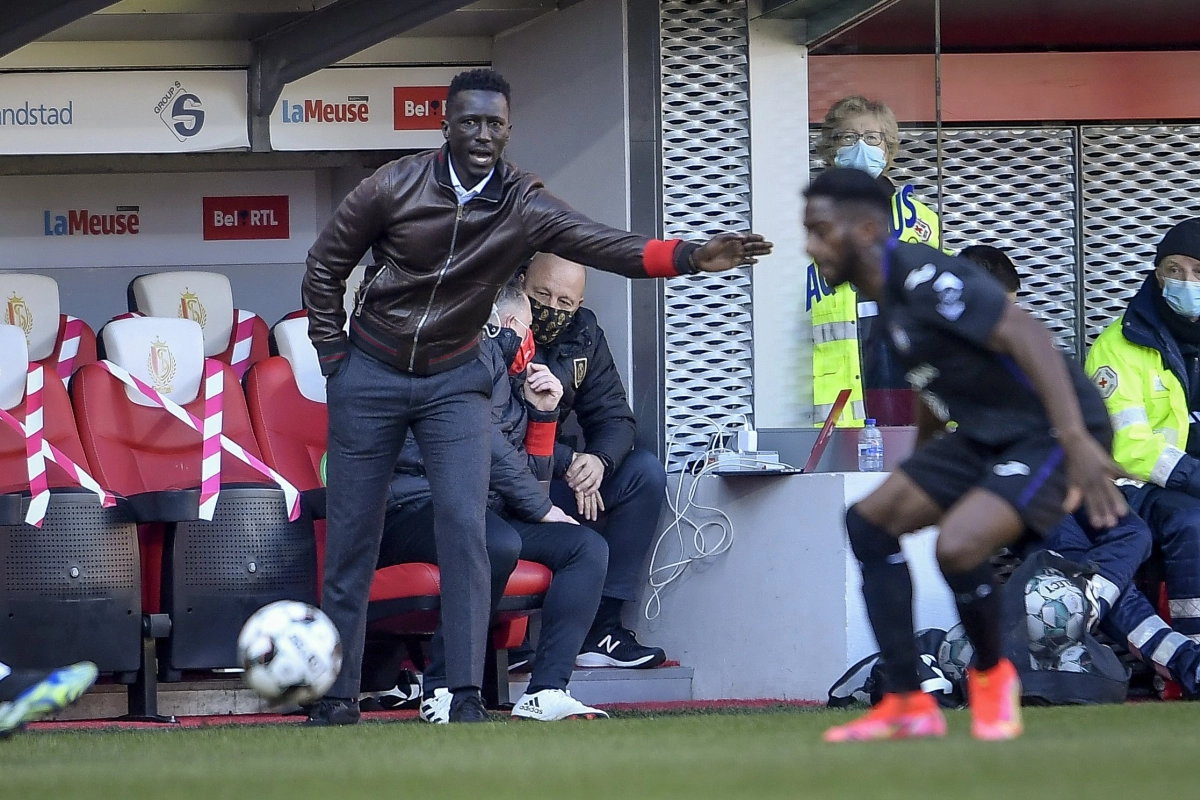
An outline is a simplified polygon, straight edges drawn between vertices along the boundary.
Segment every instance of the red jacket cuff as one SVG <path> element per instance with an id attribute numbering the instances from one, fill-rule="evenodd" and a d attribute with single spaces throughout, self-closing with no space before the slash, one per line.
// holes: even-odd
<path id="1" fill-rule="evenodd" d="M 530 421 L 527 426 L 525 441 L 525 448 L 529 455 L 539 457 L 548 457 L 553 455 L 556 438 L 557 422 L 538 422 Z"/>
<path id="2" fill-rule="evenodd" d="M 643 253 L 643 266 L 648 276 L 652 278 L 667 278 L 679 275 L 674 262 L 675 252 L 682 240 L 661 240 L 653 239 L 646 243 Z"/>

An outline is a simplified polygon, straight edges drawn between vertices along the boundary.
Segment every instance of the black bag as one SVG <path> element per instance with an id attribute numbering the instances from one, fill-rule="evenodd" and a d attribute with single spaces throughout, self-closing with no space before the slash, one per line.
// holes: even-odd
<path id="1" fill-rule="evenodd" d="M 1088 607 L 1084 588 L 1091 571 L 1049 550 L 1041 550 L 1028 557 L 1015 571 L 1001 590 L 1004 651 L 1017 668 L 1022 684 L 1022 701 L 1027 705 L 1124 703 L 1128 691 L 1129 672 L 1110 648 L 1100 643 L 1087 630 Z"/>
<path id="2" fill-rule="evenodd" d="M 843 708 L 858 703 L 876 704 L 882 699 L 884 682 L 880 654 L 874 653 L 858 662 L 837 680 L 829 691 L 828 708 Z M 941 669 L 938 662 L 938 654 L 947 632 L 931 628 L 916 633 L 921 662 L 918 667 L 922 690 L 937 698 L 941 706 L 954 709 L 962 704 L 962 691 Z"/>

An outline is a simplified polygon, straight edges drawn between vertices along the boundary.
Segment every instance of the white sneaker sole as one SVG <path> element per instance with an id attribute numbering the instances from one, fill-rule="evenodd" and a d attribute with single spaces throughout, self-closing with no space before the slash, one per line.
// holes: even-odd
<path id="1" fill-rule="evenodd" d="M 537 722 L 552 722 L 566 720 L 585 720 L 608 719 L 608 714 L 598 709 L 562 716 L 550 718 L 534 714 L 522 713 L 515 708 L 511 715 L 514 719 L 527 720 Z"/>
<path id="2" fill-rule="evenodd" d="M 580 653 L 575 660 L 576 666 L 582 668 L 638 668 L 652 661 L 656 656 L 652 654 L 633 661 L 621 661 L 605 654 L 594 652 Z"/>

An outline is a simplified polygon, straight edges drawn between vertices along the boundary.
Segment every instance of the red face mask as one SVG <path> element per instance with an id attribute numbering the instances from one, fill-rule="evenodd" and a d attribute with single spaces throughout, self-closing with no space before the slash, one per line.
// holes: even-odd
<path id="1" fill-rule="evenodd" d="M 497 335 L 497 340 L 505 357 L 509 364 L 509 374 L 515 376 L 524 372 L 533 359 L 536 352 L 536 345 L 531 331 L 526 327 L 524 336 L 518 341 L 519 334 L 510 328 L 503 327 Z"/>

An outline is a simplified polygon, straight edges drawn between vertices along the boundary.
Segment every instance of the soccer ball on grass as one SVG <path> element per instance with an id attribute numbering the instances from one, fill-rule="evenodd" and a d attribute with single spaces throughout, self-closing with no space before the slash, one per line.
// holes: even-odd
<path id="1" fill-rule="evenodd" d="M 338 631 L 330 619 L 320 610 L 301 602 L 284 600 L 272 603 L 256 611 L 243 626 L 237 642 L 238 661 L 243 669 L 245 683 L 261 697 L 273 705 L 308 704 L 322 697 L 332 686 L 342 666 L 342 650 Z"/>

